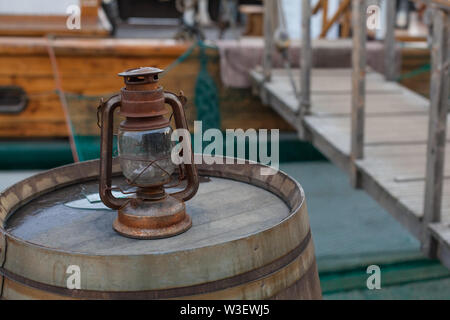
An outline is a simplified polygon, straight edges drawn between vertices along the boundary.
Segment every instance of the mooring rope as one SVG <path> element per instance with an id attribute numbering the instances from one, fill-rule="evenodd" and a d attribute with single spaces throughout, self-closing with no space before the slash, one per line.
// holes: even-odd
<path id="1" fill-rule="evenodd" d="M 53 46 L 53 37 L 51 34 L 44 38 L 46 39 L 46 45 L 52 68 L 52 71 L 54 76 L 55 84 L 60 100 L 62 106 L 66 124 L 69 130 L 69 140 L 72 154 L 74 162 L 79 162 L 79 158 L 76 147 L 73 128 L 70 119 L 67 102 L 62 86 L 61 77 L 58 66 Z"/>

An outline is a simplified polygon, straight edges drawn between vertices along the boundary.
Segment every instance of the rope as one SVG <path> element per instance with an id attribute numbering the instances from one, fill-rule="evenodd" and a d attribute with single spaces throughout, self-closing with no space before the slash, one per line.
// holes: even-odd
<path id="1" fill-rule="evenodd" d="M 204 41 L 199 40 L 189 47 L 188 50 L 179 57 L 171 64 L 165 68 L 165 71 L 161 74 L 161 78 L 163 77 L 174 68 L 189 58 L 196 48 L 200 49 L 199 50 L 200 69 L 196 80 L 194 101 L 196 108 L 198 120 L 202 121 L 204 129 L 215 128 L 221 128 L 221 122 L 219 108 L 219 96 L 217 87 L 214 80 L 210 75 L 207 69 L 208 61 L 208 57 L 206 53 L 206 49 L 212 49 L 217 50 L 217 47 L 206 44 Z"/>
<path id="2" fill-rule="evenodd" d="M 283 61 L 284 67 L 287 71 L 291 86 L 295 96 L 299 98 L 300 94 L 296 84 L 295 79 L 293 74 L 289 57 L 289 53 L 290 41 L 289 36 L 287 31 L 285 14 L 284 13 L 281 0 L 277 0 L 277 5 L 279 21 L 279 26 L 275 31 L 273 36 L 275 44 L 278 50 L 281 54 Z"/>
<path id="3" fill-rule="evenodd" d="M 219 101 L 218 90 L 214 80 L 210 75 L 207 69 L 208 59 L 205 51 L 208 47 L 202 42 L 198 42 L 199 48 L 200 70 L 198 74 L 195 89 L 195 96 L 194 100 L 197 113 L 197 117 L 202 123 L 205 130 L 212 128 L 221 128 L 221 122 L 219 108 Z"/>
<path id="4" fill-rule="evenodd" d="M 406 79 L 412 78 L 419 75 L 427 72 L 431 70 L 431 66 L 430 63 L 428 63 L 412 71 L 399 76 L 396 81 L 400 81 Z"/>
<path id="5" fill-rule="evenodd" d="M 172 63 L 168 66 L 165 69 L 160 75 L 159 77 L 161 78 L 163 77 L 170 71 L 175 67 L 186 60 L 193 52 L 198 45 L 198 42 L 192 44 L 185 52 Z"/>
<path id="6" fill-rule="evenodd" d="M 60 100 L 62 106 L 65 119 L 67 125 L 69 129 L 69 140 L 72 154 L 74 162 L 79 162 L 79 157 L 77 152 L 76 145 L 74 139 L 74 135 L 73 128 L 71 124 L 67 103 L 62 86 L 60 74 L 54 50 L 53 48 L 52 37 L 53 36 L 49 35 L 45 38 L 46 40 L 47 50 L 49 55 L 55 82 L 55 84 Z"/>

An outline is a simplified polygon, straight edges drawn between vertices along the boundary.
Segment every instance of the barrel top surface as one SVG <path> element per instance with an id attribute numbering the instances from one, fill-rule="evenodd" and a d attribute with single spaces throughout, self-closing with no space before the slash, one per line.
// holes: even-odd
<path id="1" fill-rule="evenodd" d="M 192 217 L 193 225 L 187 232 L 171 238 L 155 240 L 138 240 L 126 238 L 116 233 L 111 227 L 117 211 L 107 210 L 76 209 L 65 206 L 67 202 L 83 198 L 87 195 L 98 192 L 98 181 L 84 182 L 60 188 L 40 196 L 16 210 L 6 223 L 6 230 L 16 238 L 44 247 L 76 253 L 94 255 L 131 255 L 154 254 L 190 250 L 240 239 L 270 228 L 278 224 L 290 215 L 290 209 L 286 203 L 276 195 L 262 188 L 250 184 L 229 179 L 214 177 L 202 177 L 199 190 L 195 197 L 186 203 L 187 213 Z M 125 186 L 123 179 L 119 177 L 112 182 L 116 185 Z"/>

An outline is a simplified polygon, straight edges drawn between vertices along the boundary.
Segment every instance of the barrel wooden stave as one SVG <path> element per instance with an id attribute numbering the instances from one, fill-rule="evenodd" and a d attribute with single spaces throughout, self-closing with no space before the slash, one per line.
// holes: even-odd
<path id="1" fill-rule="evenodd" d="M 169 298 L 229 299 L 304 298 L 308 299 L 321 297 L 307 212 L 302 189 L 295 181 L 280 172 L 273 176 L 259 176 L 260 165 L 225 165 L 199 166 L 200 175 L 220 177 L 254 185 L 274 193 L 286 203 L 290 210 L 288 215 L 279 223 L 258 232 L 228 241 L 223 239 L 214 245 L 206 245 L 186 251 L 168 251 L 161 254 L 150 254 L 125 256 L 117 255 L 95 255 L 39 246 L 8 234 L 8 255 L 3 268 L 11 273 L 4 284 L 3 298 L 57 298 L 61 297 L 82 298 Z M 32 178 L 7 190 L 0 198 L 4 217 L 8 217 L 19 208 L 36 197 L 61 187 L 97 178 L 98 162 L 94 161 L 52 170 Z M 74 291 L 65 288 L 66 267 L 71 264 L 79 264 L 85 277 L 81 290 Z M 132 265 L 132 277 L 126 278 Z M 114 170 L 120 173 L 120 167 L 114 165 Z M 147 266 L 152 266 L 150 274 Z"/>

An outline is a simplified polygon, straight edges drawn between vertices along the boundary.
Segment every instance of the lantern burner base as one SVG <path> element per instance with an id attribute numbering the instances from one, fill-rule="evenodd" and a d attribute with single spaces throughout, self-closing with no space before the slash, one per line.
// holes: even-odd
<path id="1" fill-rule="evenodd" d="M 191 217 L 186 213 L 184 202 L 169 195 L 163 199 L 154 201 L 150 200 L 142 200 L 134 204 L 131 202 L 118 211 L 118 215 L 113 224 L 113 229 L 120 234 L 127 237 L 137 239 L 155 239 L 171 237 L 187 231 L 192 225 Z"/>

